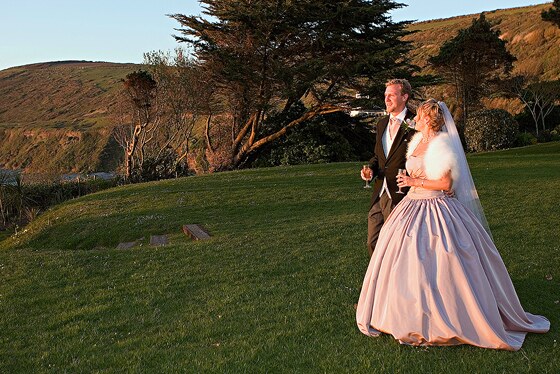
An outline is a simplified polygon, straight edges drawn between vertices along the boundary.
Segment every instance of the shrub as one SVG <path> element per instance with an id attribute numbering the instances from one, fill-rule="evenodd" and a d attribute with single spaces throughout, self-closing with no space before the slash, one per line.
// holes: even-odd
<path id="1" fill-rule="evenodd" d="M 560 125 L 559 125 L 554 128 L 554 129 L 550 131 L 551 136 L 551 140 L 554 141 L 560 141 Z"/>
<path id="2" fill-rule="evenodd" d="M 552 141 L 556 141 L 560 140 L 560 125 L 551 130 L 542 130 L 537 138 L 539 143 L 543 143 Z"/>
<path id="3" fill-rule="evenodd" d="M 519 126 L 519 130 L 523 132 L 530 132 L 534 134 L 536 133 L 536 126 L 535 121 L 531 113 L 527 107 L 524 108 L 526 109 L 513 117 L 518 122 Z M 551 129 L 552 132 L 555 127 L 558 128 L 560 121 L 560 105 L 556 105 L 552 110 L 545 118 L 545 129 Z M 541 131 L 543 131 L 542 123 L 539 121 L 539 136 Z M 551 140 L 546 140 L 548 135 L 546 134 L 542 137 L 542 141 L 549 141 Z M 541 142 L 540 138 L 538 142 Z"/>
<path id="4" fill-rule="evenodd" d="M 465 128 L 465 139 L 468 149 L 475 152 L 502 149 L 511 147 L 515 144 L 519 130 L 519 125 L 507 111 L 500 109 L 491 109 L 489 110 L 483 110 L 473 113 L 467 121 Z"/>
<path id="5" fill-rule="evenodd" d="M 515 143 L 515 146 L 519 147 L 537 144 L 537 139 L 533 134 L 525 132 L 519 132 L 517 136 Z"/>
<path id="6" fill-rule="evenodd" d="M 21 175 L 17 174 L 14 180 L 9 180 L 0 176 L 0 226 L 21 225 L 29 222 L 42 212 L 52 206 L 67 200 L 99 191 L 116 186 L 121 182 L 118 179 L 106 180 L 99 179 L 93 180 L 61 182 L 62 181 L 27 184 L 22 183 Z"/>
<path id="7" fill-rule="evenodd" d="M 529 132 L 533 134 L 535 133 L 535 123 L 533 118 L 530 112 L 526 107 L 525 110 L 521 112 L 514 116 L 514 118 L 517 122 L 519 125 L 519 131 L 522 132 Z"/>
<path id="8" fill-rule="evenodd" d="M 543 143 L 550 142 L 552 139 L 551 132 L 548 130 L 542 130 L 539 132 L 539 136 L 538 134 L 537 139 L 539 143 Z"/>
<path id="9" fill-rule="evenodd" d="M 185 161 L 179 160 L 176 152 L 170 148 L 165 148 L 158 157 L 150 156 L 145 159 L 141 167 L 132 168 L 129 181 L 135 183 L 141 182 L 175 178 L 190 175 Z"/>

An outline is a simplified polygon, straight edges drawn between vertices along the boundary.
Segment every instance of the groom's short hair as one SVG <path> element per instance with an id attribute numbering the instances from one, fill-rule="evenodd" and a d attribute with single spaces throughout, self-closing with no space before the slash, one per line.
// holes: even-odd
<path id="1" fill-rule="evenodd" d="M 412 88 L 408 80 L 404 79 L 389 79 L 385 84 L 386 88 L 387 87 L 391 85 L 399 85 L 401 88 L 401 95 L 407 94 L 408 95 L 407 102 L 412 96 Z"/>

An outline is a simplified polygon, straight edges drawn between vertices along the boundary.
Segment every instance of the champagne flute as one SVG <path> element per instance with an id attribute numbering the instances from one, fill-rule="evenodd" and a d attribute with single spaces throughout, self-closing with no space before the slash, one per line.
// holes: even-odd
<path id="1" fill-rule="evenodd" d="M 372 178 L 372 172 L 368 165 L 363 165 L 361 175 L 363 180 L 365 180 L 365 184 L 364 188 L 371 188 L 371 186 L 369 184 L 369 182 Z"/>
<path id="2" fill-rule="evenodd" d="M 399 175 L 406 176 L 406 169 L 398 169 L 397 176 Z M 404 194 L 404 192 L 402 192 L 401 188 L 403 187 L 399 186 L 398 191 L 396 193 L 400 194 Z"/>

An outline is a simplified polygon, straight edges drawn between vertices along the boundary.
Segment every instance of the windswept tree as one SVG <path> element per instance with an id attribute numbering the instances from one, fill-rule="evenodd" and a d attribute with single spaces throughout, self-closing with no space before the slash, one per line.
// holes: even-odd
<path id="1" fill-rule="evenodd" d="M 131 122 L 129 126 L 124 125 L 118 128 L 115 137 L 124 150 L 124 157 L 125 177 L 129 178 L 133 169 L 137 167 L 141 168 L 144 158 L 144 147 L 150 136 L 158 125 L 156 120 L 158 107 L 157 96 L 157 83 L 147 71 L 140 70 L 128 74 L 123 81 L 125 92 L 130 104 L 131 112 Z"/>
<path id="2" fill-rule="evenodd" d="M 123 82 L 127 100 L 129 105 L 125 111 L 132 114 L 121 119 L 123 123 L 115 132 L 115 137 L 125 151 L 125 175 L 136 180 L 149 180 L 173 177 L 186 171 L 187 159 L 190 155 L 195 125 L 211 111 L 211 91 L 204 79 L 195 68 L 193 62 L 179 47 L 174 53 L 152 52 L 144 54 L 144 64 L 146 71 L 139 71 L 129 74 Z"/>
<path id="3" fill-rule="evenodd" d="M 456 103 L 461 108 L 462 116 L 462 124 L 466 123 L 470 110 L 478 108 L 481 98 L 487 94 L 490 88 L 502 78 L 510 73 L 513 63 L 516 59 L 506 48 L 506 41 L 499 38 L 499 30 L 493 30 L 491 24 L 482 13 L 478 19 L 473 19 L 471 26 L 465 29 L 460 30 L 457 36 L 444 43 L 440 49 L 439 54 L 429 58 L 429 63 L 454 86 Z"/>
<path id="4" fill-rule="evenodd" d="M 222 115 L 215 126 L 227 126 L 229 155 L 224 167 L 238 167 L 243 165 L 251 156 L 265 145 L 286 134 L 287 130 L 320 115 L 344 110 L 353 91 L 367 93 L 380 92 L 383 82 L 390 77 L 407 77 L 411 72 L 404 57 L 410 46 L 399 38 L 407 34 L 404 28 L 410 22 L 392 22 L 388 12 L 404 5 L 388 0 L 310 0 L 302 1 L 280 0 L 201 0 L 204 10 L 202 17 L 176 14 L 170 16 L 180 23 L 178 41 L 189 43 L 193 48 L 199 67 L 214 89 L 214 101 L 221 104 Z M 280 129 L 267 128 L 267 119 L 272 116 L 276 118 L 283 115 L 287 118 Z M 303 102 L 306 109 L 296 119 L 287 115 L 298 102 Z"/>
<path id="5" fill-rule="evenodd" d="M 145 53 L 144 62 L 157 84 L 157 94 L 160 108 L 158 112 L 160 125 L 150 146 L 150 155 L 153 164 L 160 164 L 171 152 L 172 164 L 167 166 L 171 169 L 177 168 L 180 163 L 185 163 L 192 150 L 192 144 L 194 136 L 195 125 L 203 120 L 206 115 L 212 111 L 212 103 L 211 99 L 212 89 L 207 83 L 205 79 L 196 68 L 194 61 L 181 49 L 177 47 L 175 54 L 159 52 Z"/>
<path id="6" fill-rule="evenodd" d="M 550 22 L 554 24 L 559 27 L 560 27 L 560 0 L 554 0 L 554 1 L 551 8 L 545 11 L 541 11 L 541 18 L 545 21 Z"/>

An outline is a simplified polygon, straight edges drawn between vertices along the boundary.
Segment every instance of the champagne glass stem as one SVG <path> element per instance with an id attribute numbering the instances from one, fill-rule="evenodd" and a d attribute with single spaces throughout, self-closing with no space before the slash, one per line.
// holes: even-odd
<path id="1" fill-rule="evenodd" d="M 402 176 L 406 175 L 406 169 L 398 169 L 397 176 L 400 175 L 404 175 Z M 402 192 L 402 187 L 400 186 L 399 185 L 398 190 L 396 193 L 400 194 L 404 194 L 404 192 Z"/>

